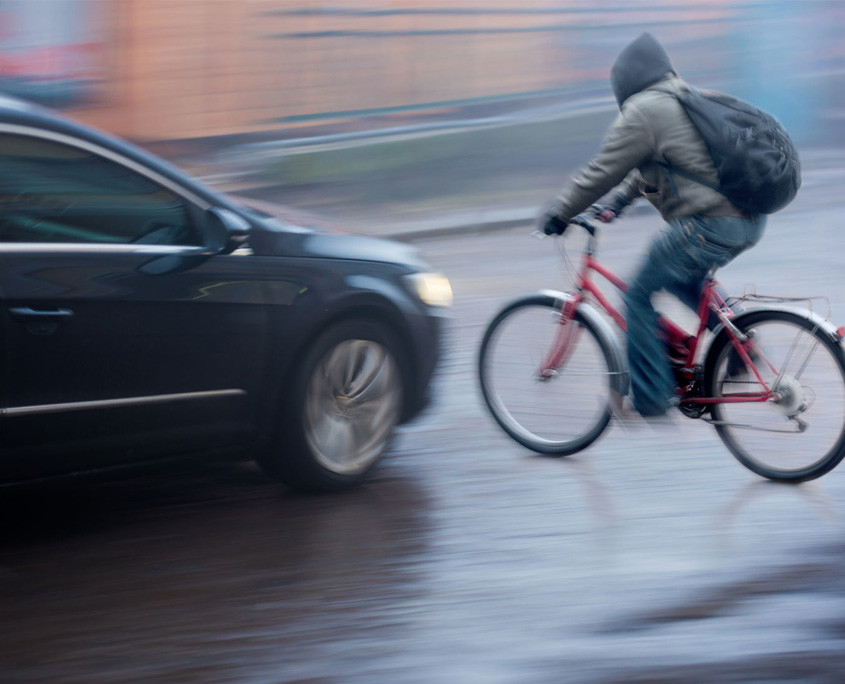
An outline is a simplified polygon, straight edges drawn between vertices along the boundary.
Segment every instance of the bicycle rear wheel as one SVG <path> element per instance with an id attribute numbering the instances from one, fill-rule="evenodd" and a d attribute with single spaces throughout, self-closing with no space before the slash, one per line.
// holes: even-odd
<path id="1" fill-rule="evenodd" d="M 748 314 L 737 320 L 737 327 L 752 336 L 751 353 L 754 364 L 768 387 L 776 393 L 776 399 L 755 403 L 722 403 L 713 405 L 712 416 L 719 436 L 734 456 L 745 466 L 757 474 L 772 480 L 798 482 L 818 478 L 831 470 L 845 457 L 845 363 L 841 346 L 832 336 L 807 317 L 783 311 L 761 311 Z M 753 373 L 743 367 L 726 334 L 722 334 L 715 339 L 709 357 L 708 387 L 710 396 L 723 397 L 740 393 L 760 393 L 764 389 Z"/>
<path id="2" fill-rule="evenodd" d="M 516 301 L 503 309 L 488 326 L 481 343 L 478 370 L 483 397 L 494 418 L 509 436 L 527 448 L 543 454 L 561 456 L 582 450 L 594 441 L 608 425 L 610 414 L 608 405 L 612 380 L 613 357 L 610 344 L 579 310 L 569 323 L 572 347 L 562 367 L 545 379 L 538 377 L 542 361 L 549 353 L 560 329 L 560 300 L 544 295 L 537 295 Z"/>

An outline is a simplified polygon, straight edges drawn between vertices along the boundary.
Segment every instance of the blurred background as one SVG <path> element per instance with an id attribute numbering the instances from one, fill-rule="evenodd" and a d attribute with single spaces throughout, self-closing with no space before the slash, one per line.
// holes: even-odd
<path id="1" fill-rule="evenodd" d="M 627 2 L 576 0 L 351 0 L 332 2 L 285 0 L 0 0 L 0 89 L 65 110 L 69 115 L 147 146 L 217 184 L 261 198 L 339 215 L 367 226 L 389 213 L 394 221 L 412 221 L 421 214 L 471 212 L 479 207 L 532 206 L 553 192 L 569 172 L 588 158 L 616 111 L 608 83 L 609 68 L 620 49 L 642 31 L 651 31 L 664 43 L 681 75 L 691 82 L 742 96 L 778 116 L 802 147 L 839 145 L 845 113 L 845 4 L 838 0 L 634 0 Z"/>

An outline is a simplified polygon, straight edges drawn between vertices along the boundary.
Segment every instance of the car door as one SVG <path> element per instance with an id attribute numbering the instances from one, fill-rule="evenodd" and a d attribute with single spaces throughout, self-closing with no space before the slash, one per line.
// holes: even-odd
<path id="1" fill-rule="evenodd" d="M 243 274 L 243 256 L 208 256 L 200 219 L 207 205 L 180 186 L 106 150 L 35 131 L 4 133 L 0 127 L 0 294 L 4 366 L 0 388 L 0 446 L 5 472 L 22 478 L 212 447 L 245 443 L 255 426 L 256 396 L 268 351 L 267 316 L 260 283 Z"/>

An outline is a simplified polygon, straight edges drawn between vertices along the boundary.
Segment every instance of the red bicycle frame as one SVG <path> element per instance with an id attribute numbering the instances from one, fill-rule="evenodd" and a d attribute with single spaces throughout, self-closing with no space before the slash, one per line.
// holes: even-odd
<path id="1" fill-rule="evenodd" d="M 680 398 L 686 404 L 705 404 L 765 402 L 775 398 L 775 392 L 765 382 L 749 353 L 751 347 L 756 351 L 758 359 L 774 369 L 758 348 L 754 347 L 752 340 L 731 322 L 735 313 L 720 294 L 715 280 L 708 275 L 703 287 L 697 310 L 698 328 L 693 336 L 663 315 L 658 318 L 659 332 L 666 342 L 671 356 L 680 366 L 679 376 L 685 383 L 679 387 Z M 580 326 L 569 325 L 578 307 L 589 295 L 624 332 L 628 331 L 625 318 L 607 298 L 591 277 L 596 272 L 623 293 L 628 289 L 627 283 L 594 257 L 594 235 L 592 231 L 576 279 L 575 288 L 564 301 L 559 318 L 559 325 L 553 344 L 538 372 L 539 379 L 546 379 L 558 373 L 565 364 L 576 342 Z M 734 350 L 762 387 L 762 391 L 726 394 L 719 397 L 691 396 L 696 376 L 695 358 L 712 311 L 723 325 Z"/>

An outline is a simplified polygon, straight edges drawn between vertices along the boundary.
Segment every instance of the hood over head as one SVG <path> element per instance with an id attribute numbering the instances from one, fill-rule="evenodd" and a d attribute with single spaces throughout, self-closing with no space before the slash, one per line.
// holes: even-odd
<path id="1" fill-rule="evenodd" d="M 668 73 L 677 74 L 663 46 L 649 33 L 644 33 L 623 49 L 617 58 L 611 70 L 610 80 L 615 96 L 620 107 L 631 96 L 661 80 Z"/>

